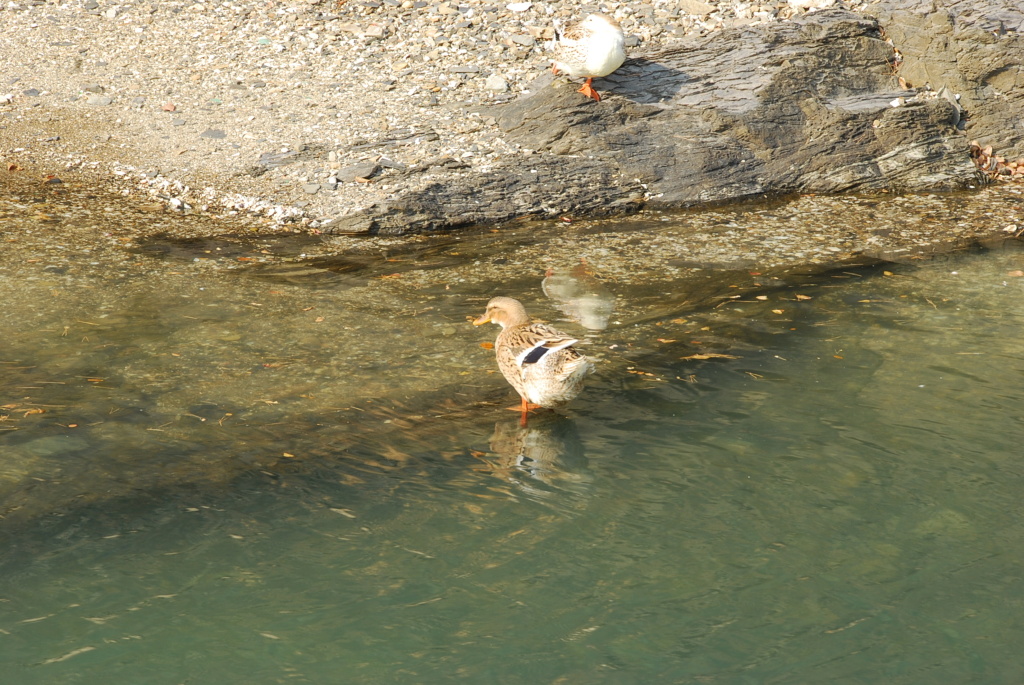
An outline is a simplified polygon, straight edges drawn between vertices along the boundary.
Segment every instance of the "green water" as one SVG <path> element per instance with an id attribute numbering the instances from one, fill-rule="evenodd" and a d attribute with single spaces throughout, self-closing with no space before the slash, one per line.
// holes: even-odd
<path id="1" fill-rule="evenodd" d="M 1020 516 L 1024 435 L 1022 253 L 1014 248 L 828 275 L 809 285 L 736 301 L 707 312 L 590 334 L 591 349 L 604 360 L 589 390 L 563 415 L 537 414 L 523 430 L 503 407 L 514 400 L 479 343 L 495 334 L 465 324 L 490 292 L 470 281 L 454 296 L 441 284 L 419 284 L 405 311 L 356 297 L 361 286 L 330 278 L 304 279 L 138 258 L 128 270 L 83 276 L 76 289 L 61 273 L 23 282 L 39 308 L 10 327 L 1 366 L 6 420 L 0 424 L 5 517 L 0 523 L 0 660 L 5 684 L 192 683 L 1018 683 L 1024 678 L 1018 647 L 1024 640 L 1024 521 Z M 619 306 L 653 295 L 650 284 L 616 289 Z M 724 359 L 682 359 L 712 337 Z"/>

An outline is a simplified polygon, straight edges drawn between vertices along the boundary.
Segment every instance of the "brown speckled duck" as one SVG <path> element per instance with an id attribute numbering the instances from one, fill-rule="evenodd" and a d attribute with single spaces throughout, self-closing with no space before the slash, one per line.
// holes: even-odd
<path id="1" fill-rule="evenodd" d="M 499 369 L 521 398 L 521 424 L 526 426 L 527 411 L 541 407 L 551 408 L 566 404 L 581 392 L 584 377 L 594 370 L 591 361 L 572 347 L 578 340 L 543 323 L 533 322 L 520 301 L 507 297 L 496 297 L 489 300 L 485 313 L 473 322 L 475 326 L 491 322 L 503 327 L 494 346 Z"/>

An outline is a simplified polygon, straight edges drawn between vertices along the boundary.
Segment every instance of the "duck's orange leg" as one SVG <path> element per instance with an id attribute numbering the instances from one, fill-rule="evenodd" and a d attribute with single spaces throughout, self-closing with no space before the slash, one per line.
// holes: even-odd
<path id="1" fill-rule="evenodd" d="M 587 78 L 584 85 L 577 91 L 595 100 L 596 101 L 600 102 L 601 98 L 597 91 L 593 89 L 592 84 L 592 78 Z"/>
<path id="2" fill-rule="evenodd" d="M 506 408 L 507 410 L 521 412 L 530 411 L 543 408 L 543 405 L 529 403 L 525 398 L 521 398 L 521 403 L 516 405 L 510 406 Z"/>
<path id="3" fill-rule="evenodd" d="M 519 405 L 507 407 L 508 410 L 516 411 L 520 412 L 520 427 L 526 427 L 527 423 L 527 416 L 530 411 L 543 408 L 543 406 L 541 405 L 528 402 L 525 398 L 521 397 L 521 401 Z"/>

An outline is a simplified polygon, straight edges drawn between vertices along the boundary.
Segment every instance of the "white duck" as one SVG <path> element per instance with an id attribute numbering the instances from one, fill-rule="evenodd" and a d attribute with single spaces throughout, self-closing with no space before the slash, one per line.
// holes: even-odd
<path id="1" fill-rule="evenodd" d="M 578 91 L 599 102 L 601 98 L 591 85 L 593 78 L 606 76 L 612 73 L 622 65 L 625 59 L 624 42 L 624 33 L 614 18 L 605 14 L 592 14 L 580 21 L 571 23 L 561 27 L 555 25 L 555 53 L 553 61 L 552 70 L 556 75 L 563 72 L 572 77 L 585 78 L 585 83 Z"/>

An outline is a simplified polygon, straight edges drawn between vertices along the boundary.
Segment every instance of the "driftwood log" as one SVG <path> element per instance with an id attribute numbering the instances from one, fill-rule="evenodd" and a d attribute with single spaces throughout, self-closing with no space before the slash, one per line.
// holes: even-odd
<path id="1" fill-rule="evenodd" d="M 455 170 L 442 179 L 361 213 L 342 217 L 326 227 L 326 232 L 369 232 L 393 234 L 561 215 L 592 216 L 651 208 L 670 208 L 795 193 L 954 190 L 982 181 L 969 155 L 970 138 L 986 138 L 1024 156 L 1024 75 L 1022 71 L 1024 14 L 1012 0 L 948 3 L 937 9 L 932 0 L 892 0 L 879 6 L 880 20 L 840 10 L 819 11 L 794 21 L 720 32 L 699 41 L 685 41 L 656 53 L 635 55 L 612 76 L 594 83 L 605 99 L 598 103 L 576 93 L 576 85 L 550 75 L 541 76 L 520 99 L 485 111 L 508 139 L 529 151 L 484 174 Z"/>

